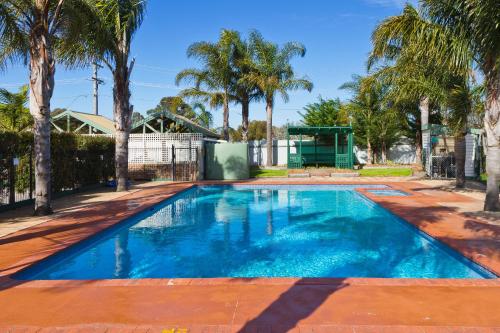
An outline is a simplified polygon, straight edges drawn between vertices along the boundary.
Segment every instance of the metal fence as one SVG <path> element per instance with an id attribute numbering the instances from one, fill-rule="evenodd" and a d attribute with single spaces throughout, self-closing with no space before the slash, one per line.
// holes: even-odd
<path id="1" fill-rule="evenodd" d="M 455 157 L 450 155 L 451 156 L 437 156 L 431 155 L 430 160 L 430 177 L 433 178 L 443 179 L 454 178 L 456 177 L 456 164 Z"/>
<path id="2" fill-rule="evenodd" d="M 176 147 L 172 144 L 169 148 L 165 147 L 160 147 L 156 149 L 149 148 L 147 152 L 160 156 L 165 156 L 160 160 L 153 160 L 146 162 L 129 162 L 129 178 L 136 180 L 162 180 L 185 181 L 196 181 L 199 177 L 200 148 L 192 147 Z M 145 151 L 141 148 L 129 148 L 129 153 L 138 156 Z"/>
<path id="3" fill-rule="evenodd" d="M 0 209 L 8 206 L 12 206 L 20 202 L 28 200 L 33 198 L 34 186 L 33 155 L 32 147 L 29 147 L 22 155 L 14 156 L 4 156 L 0 157 Z"/>

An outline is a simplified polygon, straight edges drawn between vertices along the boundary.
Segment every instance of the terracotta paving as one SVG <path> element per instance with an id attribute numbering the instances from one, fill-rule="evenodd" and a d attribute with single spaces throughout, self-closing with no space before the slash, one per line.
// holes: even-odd
<path id="1" fill-rule="evenodd" d="M 392 279 L 157 279 L 76 281 L 17 281 L 10 278 L 11 274 L 29 265 L 114 224 L 193 185 L 184 182 L 148 188 L 105 203 L 101 203 L 9 235 L 0 239 L 0 332 L 55 332 L 60 331 L 83 332 L 351 332 L 500 332 L 500 280 Z M 475 220 L 438 203 L 469 203 L 474 199 L 457 194 L 437 191 L 428 192 L 426 187 L 412 182 L 384 183 L 413 195 L 405 197 L 378 197 L 360 189 L 363 194 L 492 271 L 500 275 L 500 227 Z M 292 183 L 289 179 L 277 180 L 252 181 L 252 183 Z M 327 181 L 307 179 L 293 182 L 319 184 Z"/>

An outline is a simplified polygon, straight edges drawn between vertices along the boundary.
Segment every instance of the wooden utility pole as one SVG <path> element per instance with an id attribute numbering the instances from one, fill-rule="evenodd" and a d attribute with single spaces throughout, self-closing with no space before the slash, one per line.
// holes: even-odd
<path id="1" fill-rule="evenodd" d="M 93 65 L 93 74 L 92 79 L 94 87 L 93 90 L 94 90 L 93 95 L 93 106 L 94 114 L 96 115 L 100 114 L 99 113 L 98 92 L 100 84 L 104 84 L 104 81 L 99 79 L 98 76 L 98 69 L 103 67 L 101 66 L 95 62 Z"/>

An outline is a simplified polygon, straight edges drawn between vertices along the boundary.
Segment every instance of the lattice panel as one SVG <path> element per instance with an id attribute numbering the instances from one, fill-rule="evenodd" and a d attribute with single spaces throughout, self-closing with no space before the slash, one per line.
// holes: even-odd
<path id="1" fill-rule="evenodd" d="M 337 154 L 336 157 L 335 167 L 338 168 L 346 169 L 351 168 L 350 162 L 349 159 L 349 154 Z"/>

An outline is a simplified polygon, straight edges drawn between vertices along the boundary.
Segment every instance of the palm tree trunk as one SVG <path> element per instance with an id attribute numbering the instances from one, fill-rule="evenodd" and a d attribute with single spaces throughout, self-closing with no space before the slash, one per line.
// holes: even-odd
<path id="1" fill-rule="evenodd" d="M 129 75 L 129 71 L 127 65 L 123 65 L 116 69 L 114 73 L 114 87 L 113 91 L 114 103 L 115 137 L 115 163 L 117 186 L 117 191 L 126 191 L 128 188 L 128 142 L 131 125 L 131 117 L 133 108 L 130 104 Z"/>
<path id="2" fill-rule="evenodd" d="M 423 166 L 423 162 L 422 145 L 422 131 L 419 129 L 417 129 L 416 132 L 415 142 L 416 152 L 416 160 L 415 162 L 421 166 Z"/>
<path id="3" fill-rule="evenodd" d="M 488 80 L 487 89 L 486 111 L 484 121 L 486 136 L 486 171 L 488 176 L 487 181 L 487 186 L 484 210 L 489 211 L 500 211 L 499 193 L 500 171 L 500 73 L 498 73 L 494 79 Z"/>
<path id="4" fill-rule="evenodd" d="M 466 148 L 465 134 L 460 133 L 454 137 L 454 150 L 456 166 L 456 188 L 463 188 L 465 185 L 465 170 Z"/>
<path id="5" fill-rule="evenodd" d="M 247 99 L 243 99 L 241 103 L 242 109 L 242 138 L 244 142 L 248 142 L 248 138 L 249 120 L 249 100 Z"/>
<path id="6" fill-rule="evenodd" d="M 423 141 L 422 134 L 423 136 L 423 131 L 428 129 L 429 121 L 429 98 L 427 97 L 422 97 L 419 102 L 420 120 L 420 128 L 416 130 L 418 131 L 420 129 L 419 139 L 421 143 L 420 151 L 420 155 L 419 157 L 417 153 L 417 163 L 423 166 L 423 155 L 422 151 L 423 147 Z"/>
<path id="7" fill-rule="evenodd" d="M 373 160 L 373 153 L 370 138 L 368 134 L 367 137 L 367 165 L 371 165 Z"/>
<path id="8" fill-rule="evenodd" d="M 266 105 L 267 124 L 266 131 L 266 139 L 267 141 L 266 145 L 267 155 L 266 166 L 268 166 L 269 167 L 273 165 L 273 144 L 272 129 L 273 103 L 273 99 L 271 98 L 267 98 Z"/>
<path id="9" fill-rule="evenodd" d="M 224 97 L 223 108 L 223 136 L 224 140 L 229 141 L 229 103 L 227 95 L 227 92 Z"/>
<path id="10" fill-rule="evenodd" d="M 34 124 L 33 128 L 34 136 L 35 170 L 35 215 L 47 215 L 52 213 L 51 200 L 51 178 L 50 121 L 50 101 L 53 93 L 54 85 L 55 64 L 50 43 L 48 27 L 48 14 L 46 15 L 39 15 L 34 25 L 36 28 L 31 31 L 30 38 L 30 112 L 34 120 Z M 37 2 L 37 6 L 41 6 L 41 13 L 44 5 Z"/>

